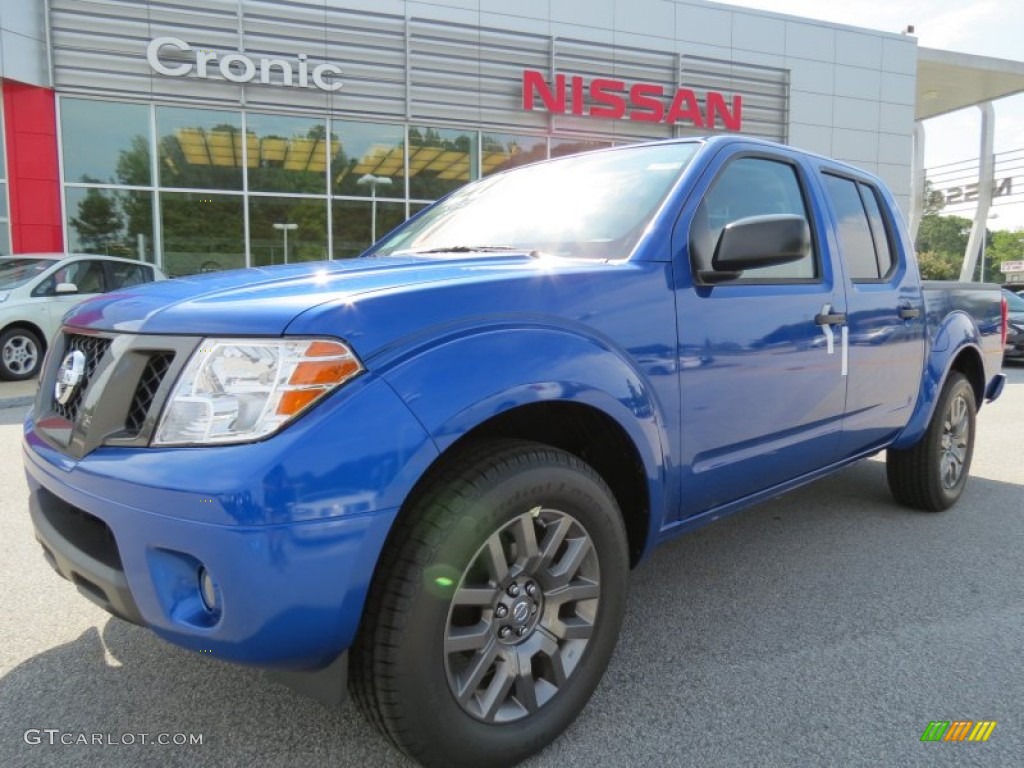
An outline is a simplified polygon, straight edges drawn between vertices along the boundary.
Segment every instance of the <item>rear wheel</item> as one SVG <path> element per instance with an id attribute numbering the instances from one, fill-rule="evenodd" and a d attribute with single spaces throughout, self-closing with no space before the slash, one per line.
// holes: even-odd
<path id="1" fill-rule="evenodd" d="M 556 738 L 582 710 L 605 670 L 616 641 L 624 608 L 628 561 L 625 531 L 614 497 L 595 471 L 571 454 L 542 445 L 504 441 L 479 446 L 436 477 L 430 489 L 405 513 L 383 554 L 352 655 L 351 678 L 356 700 L 369 718 L 401 749 L 427 766 L 513 766 Z"/>
<path id="2" fill-rule="evenodd" d="M 973 453 L 976 417 L 976 403 L 974 390 L 964 376 L 958 372 L 953 372 L 948 377 L 927 430 L 918 443 L 909 449 L 901 450 L 890 449 L 887 453 L 887 475 L 890 488 L 897 501 L 908 506 L 928 511 L 942 511 L 952 506 L 959 498 L 966 484 Z"/>
<path id="3" fill-rule="evenodd" d="M 9 329 L 0 334 L 0 378 L 8 380 L 23 380 L 31 378 L 37 374 L 41 364 L 43 355 L 43 346 L 41 340 L 34 332 L 27 329 L 18 327 Z"/>

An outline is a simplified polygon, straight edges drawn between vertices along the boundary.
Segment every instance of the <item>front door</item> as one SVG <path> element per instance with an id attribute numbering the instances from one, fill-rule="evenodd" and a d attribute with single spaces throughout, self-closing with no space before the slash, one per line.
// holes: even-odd
<path id="1" fill-rule="evenodd" d="M 808 168 L 794 155 L 741 148 L 717 159 L 709 169 L 710 178 L 690 216 L 679 219 L 685 246 L 672 249 L 683 257 L 675 264 L 692 278 L 679 280 L 678 315 L 682 456 L 682 517 L 697 514 L 772 487 L 838 460 L 845 401 L 845 384 L 839 326 L 829 320 L 846 312 L 841 275 L 834 274 L 823 222 L 808 203 Z M 793 213 L 807 218 L 814 234 L 812 250 L 802 261 L 744 272 L 735 280 L 702 283 L 694 254 L 713 247 L 724 225 L 748 216 Z"/>

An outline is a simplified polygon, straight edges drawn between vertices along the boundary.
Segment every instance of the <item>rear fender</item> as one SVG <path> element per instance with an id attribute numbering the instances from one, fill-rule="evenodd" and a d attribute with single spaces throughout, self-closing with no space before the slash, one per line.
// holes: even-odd
<path id="1" fill-rule="evenodd" d="M 964 312 L 956 311 L 946 317 L 936 334 L 926 362 L 920 388 L 917 404 L 908 424 L 892 444 L 891 448 L 904 449 L 913 446 L 922 437 L 930 422 L 940 394 L 956 360 L 963 354 L 976 354 L 979 365 L 983 359 L 981 336 L 972 318 Z M 984 381 L 980 387 L 984 392 Z M 972 385 L 977 387 L 977 383 L 972 381 Z"/>

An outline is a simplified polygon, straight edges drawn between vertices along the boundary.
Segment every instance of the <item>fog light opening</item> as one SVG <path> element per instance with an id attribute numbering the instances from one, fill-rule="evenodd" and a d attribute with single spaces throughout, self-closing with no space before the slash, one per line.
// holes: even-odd
<path id="1" fill-rule="evenodd" d="M 219 591 L 209 572 L 204 566 L 200 566 L 198 570 L 198 581 L 200 594 L 205 608 L 209 613 L 218 613 L 220 609 Z"/>

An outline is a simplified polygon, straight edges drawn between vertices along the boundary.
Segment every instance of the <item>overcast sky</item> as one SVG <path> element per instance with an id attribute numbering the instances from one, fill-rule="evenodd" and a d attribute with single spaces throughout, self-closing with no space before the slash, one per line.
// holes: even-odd
<path id="1" fill-rule="evenodd" d="M 755 8 L 897 33 L 913 24 L 920 46 L 1015 60 L 1024 60 L 1024 1 L 1014 0 L 718 0 L 725 4 Z M 972 108 L 926 121 L 926 168 L 977 157 L 979 153 L 980 129 L 979 110 Z M 1024 149 L 1024 94 L 995 101 L 995 152 Z M 1024 227 L 1024 194 L 1017 194 L 1017 203 L 997 205 L 998 218 L 989 223 L 990 230 Z M 1024 169 L 1015 173 L 1015 183 L 1024 186 Z M 973 210 L 958 211 L 961 215 L 972 216 Z M 1024 160 L 1013 165 L 1024 165 Z"/>

